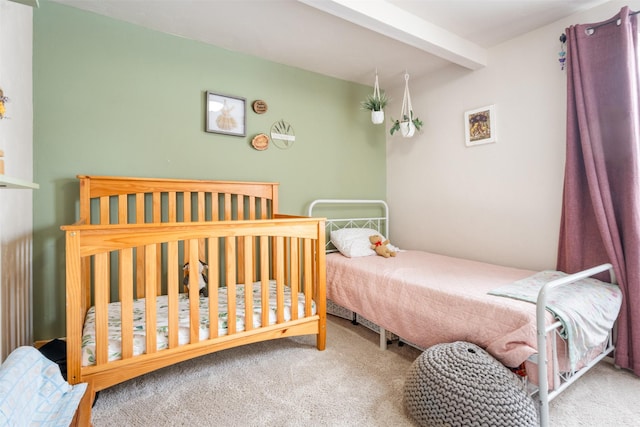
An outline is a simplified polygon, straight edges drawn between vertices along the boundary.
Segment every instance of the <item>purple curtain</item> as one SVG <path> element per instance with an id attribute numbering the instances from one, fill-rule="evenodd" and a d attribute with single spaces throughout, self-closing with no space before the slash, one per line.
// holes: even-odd
<path id="1" fill-rule="evenodd" d="M 640 178 L 639 159 L 640 129 L 637 18 L 625 6 L 618 15 L 603 23 L 572 26 L 566 30 L 567 40 L 567 152 L 557 269 L 571 273 L 605 262 L 612 264 L 624 297 L 618 324 L 615 361 L 619 366 L 630 369 L 640 376 Z"/>

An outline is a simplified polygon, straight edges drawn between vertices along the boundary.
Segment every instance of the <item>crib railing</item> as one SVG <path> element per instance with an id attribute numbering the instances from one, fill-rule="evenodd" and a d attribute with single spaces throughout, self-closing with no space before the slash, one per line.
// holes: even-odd
<path id="1" fill-rule="evenodd" d="M 128 224 L 225 221 L 240 220 L 270 219 L 275 217 L 278 211 L 278 183 L 231 181 L 217 181 L 193 179 L 174 179 L 79 175 L 80 189 L 79 224 Z M 143 298 L 147 280 L 144 275 L 143 260 L 143 250 L 135 250 L 134 254 L 136 261 L 137 298 Z M 205 251 L 204 240 L 200 239 L 195 242 L 185 242 L 183 261 L 187 262 L 191 253 L 187 247 L 191 244 L 199 244 L 200 253 Z M 244 281 L 244 265 L 237 270 L 238 279 Z M 241 257 L 244 250 L 244 241 L 239 241 L 237 247 Z M 158 268 L 162 263 L 161 254 L 158 249 L 156 261 Z M 156 291 L 161 292 L 161 278 L 157 276 Z"/>
<path id="2" fill-rule="evenodd" d="M 75 225 L 62 227 L 66 234 L 68 377 L 71 383 L 91 380 L 94 390 L 100 390 L 136 375 L 140 375 L 166 365 L 167 358 L 175 362 L 218 350 L 265 339 L 265 333 L 271 338 L 304 334 L 317 334 L 317 348 L 324 349 L 325 284 L 324 261 L 324 219 L 285 217 L 277 219 L 153 224 Z M 208 264 L 208 311 L 210 337 L 204 342 L 199 338 L 200 319 L 199 304 L 198 269 L 192 268 L 188 271 L 189 327 L 190 343 L 180 346 L 178 340 L 178 301 L 183 278 L 182 266 L 185 260 L 202 260 Z M 156 333 L 147 333 L 145 339 L 146 353 L 133 356 L 133 303 L 141 294 L 145 297 L 145 323 L 147 331 L 156 331 L 157 322 L 156 295 L 168 295 L 168 349 L 157 350 Z M 91 304 L 95 307 L 96 334 L 95 365 L 81 368 L 82 330 L 85 316 Z M 115 301 L 121 303 L 121 359 L 110 363 L 108 351 L 108 304 Z M 227 334 L 220 337 L 218 329 L 218 298 L 221 287 L 226 287 L 226 302 L 228 310 Z M 245 307 L 244 331 L 236 331 L 236 286 L 246 284 L 242 297 Z M 254 305 L 251 284 L 259 281 L 262 300 L 260 328 L 253 328 Z M 276 281 L 276 317 L 275 324 L 268 324 L 268 281 Z M 284 317 L 284 287 L 291 291 L 291 317 L 288 322 Z M 298 310 L 298 291 L 304 294 L 304 313 Z M 311 313 L 313 302 L 317 313 Z"/>

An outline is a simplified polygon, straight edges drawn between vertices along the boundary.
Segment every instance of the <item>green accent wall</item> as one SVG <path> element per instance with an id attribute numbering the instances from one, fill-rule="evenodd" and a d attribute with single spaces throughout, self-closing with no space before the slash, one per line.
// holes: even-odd
<path id="1" fill-rule="evenodd" d="M 385 127 L 371 124 L 368 112 L 360 109 L 360 102 L 371 91 L 370 87 L 329 77 L 136 26 L 44 0 L 34 12 L 34 179 L 41 186 L 34 194 L 34 236 L 33 255 L 34 337 L 38 340 L 65 336 L 65 277 L 64 236 L 59 226 L 76 221 L 78 208 L 78 174 L 261 181 L 280 182 L 280 210 L 285 213 L 304 214 L 309 203 L 317 198 L 386 198 Z M 241 137 L 205 133 L 205 94 L 207 90 L 247 99 L 247 136 Z M 271 144 L 266 151 L 256 151 L 249 143 L 257 133 L 268 133 L 273 123 L 282 119 L 289 121 L 295 130 L 296 140 L 290 149 L 282 150 Z M 252 111 L 251 103 L 259 98 L 268 104 L 268 112 L 259 116 Z"/>

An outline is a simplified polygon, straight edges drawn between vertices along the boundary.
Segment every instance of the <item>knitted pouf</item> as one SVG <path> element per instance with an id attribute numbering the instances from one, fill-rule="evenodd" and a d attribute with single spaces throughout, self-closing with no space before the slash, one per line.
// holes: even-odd
<path id="1" fill-rule="evenodd" d="M 456 342 L 436 345 L 427 349 L 415 360 L 408 373 L 404 387 L 404 403 L 409 413 L 420 426 L 537 426 L 537 412 L 533 400 L 528 394 L 522 382 L 507 368 L 478 346 L 467 342 Z"/>

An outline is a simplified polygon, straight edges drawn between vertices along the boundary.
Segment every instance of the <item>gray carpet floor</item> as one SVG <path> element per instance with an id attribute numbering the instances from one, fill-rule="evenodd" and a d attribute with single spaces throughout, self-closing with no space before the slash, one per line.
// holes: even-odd
<path id="1" fill-rule="evenodd" d="M 329 316 L 326 351 L 316 351 L 314 337 L 299 337 L 254 344 L 227 350 L 171 366 L 102 391 L 93 409 L 92 421 L 95 427 L 113 426 L 414 426 L 403 407 L 402 394 L 405 374 L 420 352 L 412 347 L 392 345 L 387 351 L 378 350 L 378 336 L 364 327 L 351 325 L 349 321 Z M 640 426 L 640 379 L 631 373 L 602 362 L 551 403 L 551 426 Z"/>

